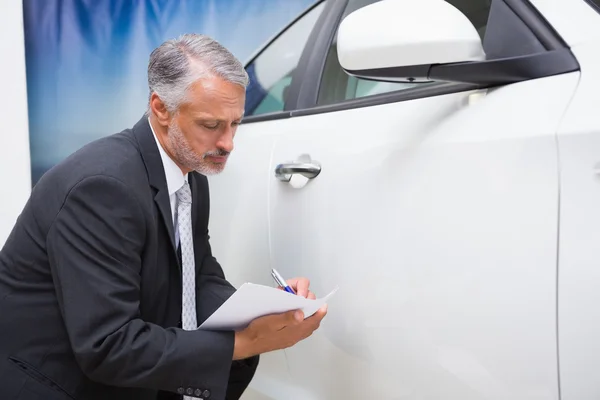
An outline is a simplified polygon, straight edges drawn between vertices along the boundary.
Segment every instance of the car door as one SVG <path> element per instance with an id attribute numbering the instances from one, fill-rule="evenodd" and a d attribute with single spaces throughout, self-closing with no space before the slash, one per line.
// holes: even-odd
<path id="1" fill-rule="evenodd" d="M 600 120 L 595 99 L 600 91 L 600 19 L 600 0 L 570 2 L 554 1 L 540 1 L 539 5 L 547 14 L 577 57 L 581 67 L 581 75 L 577 90 L 562 118 L 557 140 L 560 157 L 560 178 L 561 184 L 559 253 L 558 318 L 561 395 L 561 400 L 590 400 L 600 398 L 600 307 L 600 276 L 598 267 L 600 258 L 600 212 L 598 206 L 600 199 Z"/>
<path id="2" fill-rule="evenodd" d="M 258 371 L 257 378 L 262 385 L 271 382 L 271 399 L 559 399 L 556 318 L 558 199 L 557 125 L 577 84 L 578 72 L 483 89 L 453 83 L 387 84 L 361 80 L 344 74 L 336 60 L 335 34 L 322 33 L 321 40 L 328 40 L 323 53 L 313 52 L 309 73 L 298 93 L 297 110 L 267 129 L 277 129 L 268 178 L 271 264 L 287 277 L 307 276 L 318 297 L 339 286 L 320 329 L 312 337 L 285 351 L 277 361 L 281 371 L 289 372 L 285 381 Z M 515 51 L 545 51 L 537 35 L 528 35 L 528 23 L 545 24 L 527 2 L 466 0 L 452 2 L 477 26 L 490 56 L 511 47 Z M 338 19 L 374 1 L 346 1 Z"/>

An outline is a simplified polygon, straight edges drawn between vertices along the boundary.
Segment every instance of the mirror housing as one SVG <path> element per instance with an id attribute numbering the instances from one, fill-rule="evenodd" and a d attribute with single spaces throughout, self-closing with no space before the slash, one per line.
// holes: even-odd
<path id="1" fill-rule="evenodd" d="M 444 0 L 383 0 L 357 10 L 346 17 L 339 27 L 337 43 L 339 63 L 347 73 L 363 78 L 388 81 L 430 81 L 429 70 L 432 65 L 478 61 L 485 61 L 485 55 L 480 37 L 476 29 L 463 13 Z"/>

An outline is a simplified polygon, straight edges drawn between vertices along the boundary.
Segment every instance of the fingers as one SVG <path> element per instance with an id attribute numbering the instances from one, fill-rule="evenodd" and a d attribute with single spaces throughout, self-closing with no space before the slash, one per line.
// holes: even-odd
<path id="1" fill-rule="evenodd" d="M 307 298 L 310 299 L 314 300 L 316 299 L 316 295 L 311 291 L 309 291 L 308 296 Z"/>
<path id="2" fill-rule="evenodd" d="M 315 325 L 315 326 L 314 330 L 318 328 L 321 322 L 326 315 L 327 313 L 327 305 L 324 305 L 311 316 L 305 320 L 306 323 L 310 323 L 311 325 Z"/>
<path id="3" fill-rule="evenodd" d="M 281 329 L 288 326 L 292 326 L 296 325 L 300 323 L 304 320 L 304 313 L 300 310 L 293 310 L 295 311 L 291 311 L 281 314 L 282 318 L 281 319 L 280 325 L 278 329 Z"/>
<path id="4" fill-rule="evenodd" d="M 300 310 L 291 311 L 264 317 L 265 323 L 270 325 L 275 330 L 281 330 L 285 328 L 292 328 L 298 325 L 298 328 L 302 328 L 302 326 L 306 326 L 311 331 L 317 329 L 327 313 L 327 305 L 324 305 L 311 316 L 305 319 L 304 313 Z"/>
<path id="5" fill-rule="evenodd" d="M 294 278 L 287 281 L 288 285 L 293 288 L 297 295 L 301 296 L 306 298 L 308 296 L 309 292 L 309 287 L 310 283 L 309 279 L 305 278 Z"/>
<path id="6" fill-rule="evenodd" d="M 277 331 L 289 326 L 293 326 L 301 323 L 304 319 L 304 313 L 300 310 L 293 310 L 287 312 L 276 314 L 269 315 L 255 319 L 253 323 L 257 328 L 262 330 L 265 329 L 270 330 Z"/>
<path id="7" fill-rule="evenodd" d="M 311 318 L 313 317 L 319 321 L 319 322 L 326 316 L 328 307 L 327 304 L 324 304 L 316 313 L 311 316 Z"/>
<path id="8" fill-rule="evenodd" d="M 304 319 L 304 314 L 302 310 L 296 310 L 293 314 L 294 320 L 294 324 L 297 324 L 303 321 Z"/>
<path id="9" fill-rule="evenodd" d="M 312 335 L 314 331 L 318 329 L 327 312 L 327 306 L 325 305 L 311 316 L 305 319 L 305 315 L 300 309 L 277 314 L 273 314 L 255 319 L 244 331 L 236 336 L 237 345 L 237 352 L 234 348 L 234 356 L 240 358 L 247 356 L 247 354 L 260 354 L 274 350 L 287 348 Z"/>
<path id="10" fill-rule="evenodd" d="M 317 312 L 310 317 L 305 320 L 299 327 L 301 330 L 301 334 L 302 340 L 310 336 L 319 328 L 321 323 L 327 312 L 327 307 L 325 306 L 320 308 Z"/>

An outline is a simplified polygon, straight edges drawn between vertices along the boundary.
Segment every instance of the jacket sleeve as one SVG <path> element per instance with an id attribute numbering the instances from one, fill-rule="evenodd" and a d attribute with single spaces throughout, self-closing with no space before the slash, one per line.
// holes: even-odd
<path id="1" fill-rule="evenodd" d="M 82 370 L 90 379 L 108 385 L 122 387 L 138 387 L 197 395 L 224 398 L 232 360 L 234 340 L 233 332 L 187 331 L 176 328 L 164 328 L 141 320 L 139 311 L 141 256 L 145 243 L 146 223 L 137 200 L 122 182 L 112 177 L 98 175 L 84 179 L 71 190 L 48 232 L 46 243 L 58 301 L 75 356 Z"/>

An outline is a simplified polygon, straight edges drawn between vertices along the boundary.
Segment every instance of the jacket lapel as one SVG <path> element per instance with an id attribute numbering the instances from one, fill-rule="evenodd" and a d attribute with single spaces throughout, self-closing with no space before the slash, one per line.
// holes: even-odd
<path id="1" fill-rule="evenodd" d="M 172 248 L 176 253 L 177 249 L 175 241 L 173 222 L 169 196 L 168 191 L 166 187 L 157 192 L 154 198 L 159 210 L 166 228 L 168 232 Z"/>
<path id="2" fill-rule="evenodd" d="M 176 259 L 178 259 L 176 251 L 176 247 L 170 202 L 164 169 L 158 148 L 147 117 L 145 115 L 133 128 L 133 133 L 140 147 L 140 152 L 146 167 L 150 184 L 155 191 L 154 201 L 156 203 L 169 236 L 171 247 Z"/>
<path id="3" fill-rule="evenodd" d="M 196 236 L 196 228 L 198 224 L 198 211 L 201 207 L 202 199 L 200 192 L 198 177 L 197 178 L 196 173 L 193 172 L 188 174 L 188 179 L 190 186 L 192 194 L 192 216 L 191 214 L 192 222 L 192 232 L 195 238 Z"/>

